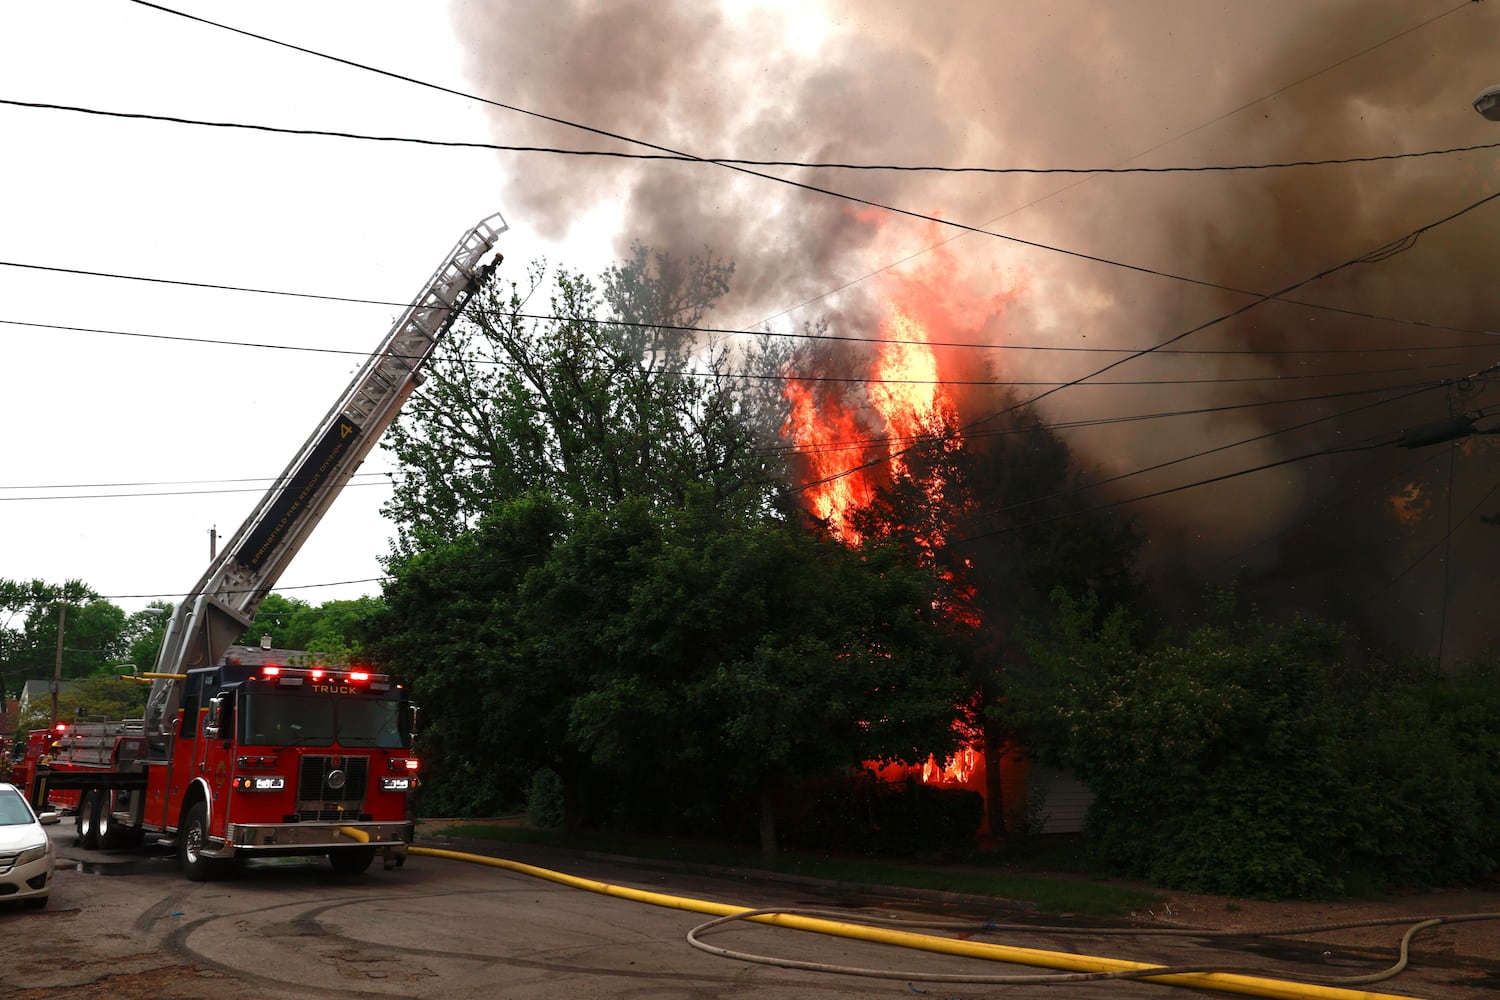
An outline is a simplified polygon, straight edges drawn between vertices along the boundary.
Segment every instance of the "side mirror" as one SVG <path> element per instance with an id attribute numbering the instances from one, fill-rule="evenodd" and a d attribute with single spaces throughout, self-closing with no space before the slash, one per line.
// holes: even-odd
<path id="1" fill-rule="evenodd" d="M 55 812 L 44 812 L 37 815 L 38 821 L 43 826 L 59 824 L 61 820 L 59 814 Z"/>
<path id="2" fill-rule="evenodd" d="M 418 724 L 420 713 L 420 707 L 414 704 L 409 704 L 408 708 L 410 715 L 408 736 L 411 740 L 415 740 L 418 735 Z"/>
<path id="3" fill-rule="evenodd" d="M 210 701 L 203 734 L 206 739 L 217 739 L 224 722 L 225 710 L 224 700 L 222 696 L 214 696 Z"/>

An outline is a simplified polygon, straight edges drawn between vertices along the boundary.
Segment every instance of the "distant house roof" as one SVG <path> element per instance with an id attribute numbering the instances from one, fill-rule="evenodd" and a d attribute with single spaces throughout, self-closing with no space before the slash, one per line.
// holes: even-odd
<path id="1" fill-rule="evenodd" d="M 33 699 L 38 700 L 50 700 L 51 694 L 51 680 L 26 680 L 23 685 L 18 698 L 18 712 L 24 712 Z M 69 690 L 72 685 L 71 681 L 61 681 L 59 688 L 60 693 Z"/>
<path id="2" fill-rule="evenodd" d="M 322 662 L 322 657 L 318 654 L 311 654 L 304 650 L 275 648 L 265 649 L 258 646 L 231 645 L 225 655 L 224 662 L 229 663 L 237 662 L 246 666 L 259 666 L 267 664 L 286 665 L 293 657 L 298 658 L 300 662 Z"/>

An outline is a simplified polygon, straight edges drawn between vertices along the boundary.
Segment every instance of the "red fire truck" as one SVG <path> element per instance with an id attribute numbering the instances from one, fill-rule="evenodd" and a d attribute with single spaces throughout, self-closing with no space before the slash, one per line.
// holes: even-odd
<path id="1" fill-rule="evenodd" d="M 201 882 L 230 858 L 325 852 L 336 870 L 359 874 L 382 852 L 387 868 L 402 863 L 414 829 L 407 802 L 417 780 L 417 761 L 409 750 L 418 712 L 391 677 L 368 669 L 245 662 L 226 655 L 233 640 L 251 625 L 259 604 L 419 382 L 422 368 L 475 289 L 500 262 L 493 247 L 507 226 L 498 214 L 480 222 L 461 239 L 273 486 L 171 616 L 158 658 L 144 719 L 78 724 L 34 735 L 19 766 L 33 803 L 73 808 L 82 846 L 122 846 L 154 832 L 160 845 L 177 847 L 185 875 Z"/>

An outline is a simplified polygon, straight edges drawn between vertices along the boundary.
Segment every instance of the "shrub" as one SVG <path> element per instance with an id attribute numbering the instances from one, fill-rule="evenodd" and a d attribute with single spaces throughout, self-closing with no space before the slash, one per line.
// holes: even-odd
<path id="1" fill-rule="evenodd" d="M 527 815 L 532 826 L 544 829 L 561 829 L 565 824 L 565 799 L 563 782 L 559 775 L 549 768 L 541 768 L 534 773 L 527 793 Z"/>

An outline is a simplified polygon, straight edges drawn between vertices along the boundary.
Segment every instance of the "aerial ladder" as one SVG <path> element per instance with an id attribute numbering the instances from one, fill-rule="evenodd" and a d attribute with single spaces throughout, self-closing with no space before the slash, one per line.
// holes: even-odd
<path id="1" fill-rule="evenodd" d="M 502 258 L 493 249 L 508 226 L 498 213 L 479 222 L 463 236 L 406 309 L 333 407 L 234 535 L 211 562 L 201 579 L 176 607 L 167 627 L 155 668 L 144 721 L 145 734 L 155 752 L 169 751 L 187 670 L 217 664 L 237 637 L 249 628 L 261 603 L 424 376 L 421 371 L 475 289 L 482 286 Z"/>

